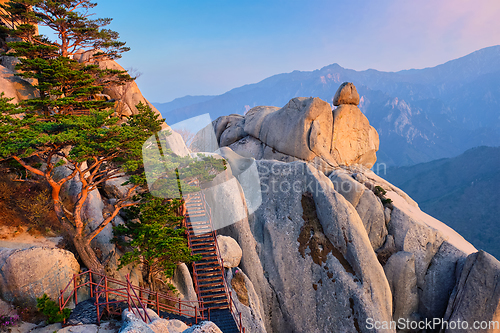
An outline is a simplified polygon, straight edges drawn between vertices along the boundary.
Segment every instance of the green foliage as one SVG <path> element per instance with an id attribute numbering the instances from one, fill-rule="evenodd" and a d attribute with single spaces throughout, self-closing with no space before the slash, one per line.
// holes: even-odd
<path id="1" fill-rule="evenodd" d="M 109 58 L 118 58 L 122 52 L 129 51 L 125 43 L 118 40 L 119 36 L 117 32 L 107 29 L 102 29 L 111 23 L 112 19 L 108 18 L 91 18 L 93 14 L 90 10 L 98 5 L 88 0 L 65 0 L 61 1 L 45 0 L 17 0 L 1 5 L 5 12 L 2 16 L 5 21 L 16 23 L 9 26 L 16 26 L 11 31 L 12 35 L 29 41 L 37 45 L 50 45 L 59 48 L 61 56 L 66 57 L 74 54 L 80 49 L 93 49 L 100 50 L 100 54 Z M 54 40 L 50 40 L 46 37 L 36 35 L 35 24 L 48 27 L 55 32 Z"/>
<path id="2" fill-rule="evenodd" d="M 50 324 L 58 322 L 61 322 L 69 317 L 71 313 L 71 310 L 66 308 L 61 311 L 60 312 L 59 307 L 56 302 L 52 300 L 45 294 L 41 298 L 37 298 L 37 309 L 42 313 L 48 317 L 47 323 Z"/>
<path id="3" fill-rule="evenodd" d="M 386 206 L 384 205 L 388 205 L 392 203 L 392 199 L 388 198 L 382 198 L 381 200 L 383 205 Z"/>
<path id="4" fill-rule="evenodd" d="M 385 195 L 386 193 L 386 191 L 380 186 L 375 186 L 374 193 L 375 195 L 380 196 Z"/>
<path id="5" fill-rule="evenodd" d="M 181 227 L 182 216 L 178 216 L 177 212 L 182 203 L 180 200 L 165 200 L 153 197 L 149 194 L 145 194 L 140 204 L 126 210 L 127 219 L 125 224 L 114 227 L 114 242 L 122 246 L 132 249 L 120 258 L 119 269 L 131 263 L 138 264 L 143 264 L 150 283 L 156 278 L 160 279 L 172 277 L 176 267 L 180 262 L 188 263 L 201 259 L 197 256 L 192 256 L 185 235 L 185 229 Z"/>
<path id="6" fill-rule="evenodd" d="M 63 157 L 71 164 L 88 161 L 91 166 L 94 161 L 104 158 L 110 162 L 119 162 L 123 171 L 135 172 L 141 166 L 142 144 L 147 138 L 160 129 L 161 119 L 148 107 L 140 107 L 140 112 L 136 115 L 131 116 L 130 121 L 124 123 L 115 117 L 111 117 L 112 111 L 93 111 L 87 116 L 63 115 L 52 115 L 47 117 L 34 113 L 28 113 L 22 118 L 15 117 L 15 113 L 21 112 L 24 108 L 12 109 L 0 109 L 0 159 L 18 156 L 24 158 L 36 155 L 44 160 L 47 154 Z M 6 99 L 0 97 L 0 107 L 7 103 Z M 64 147 L 69 150 L 63 152 Z M 135 126 L 140 123 L 144 126 Z M 112 168 L 112 164 L 107 167 Z"/>
<path id="7" fill-rule="evenodd" d="M 162 131 L 151 137 L 146 141 L 143 147 L 143 160 L 146 168 L 149 190 L 154 196 L 164 198 L 179 198 L 179 193 L 184 194 L 194 191 L 198 191 L 201 185 L 212 180 L 218 174 L 227 169 L 225 160 L 199 154 L 194 159 L 190 156 L 181 157 L 174 154 L 169 150 L 163 150 L 167 136 L 171 134 L 167 131 Z"/>
<path id="8" fill-rule="evenodd" d="M 142 144 L 154 133 L 160 131 L 162 121 L 148 106 L 138 105 L 139 113 L 130 117 L 125 121 L 113 116 L 114 103 L 100 100 L 102 96 L 95 96 L 105 90 L 134 80 L 125 72 L 108 68 L 106 61 L 119 58 L 121 53 L 128 50 L 119 40 L 116 32 L 104 28 L 112 22 L 110 18 L 93 19 L 91 11 L 97 4 L 86 0 L 17 0 L 1 5 L 1 14 L 9 29 L 0 31 L 16 38 L 16 42 L 8 43 L 9 51 L 8 55 L 18 57 L 20 62 L 16 67 L 20 76 L 30 80 L 39 92 L 39 97 L 25 101 L 20 105 L 11 105 L 9 100 L 0 95 L 0 160 L 13 158 L 29 171 L 45 178 L 51 186 L 55 212 L 64 229 L 78 246 L 80 256 L 88 268 L 104 272 L 89 242 L 112 220 L 112 213 L 93 230 L 86 228 L 81 208 L 87 198 L 87 194 L 105 181 L 124 173 L 132 175 L 131 181 L 137 185 L 144 183 L 142 156 Z M 65 208 L 58 195 L 62 185 L 77 174 L 83 186 L 71 210 Z M 116 215 L 123 207 L 133 205 L 130 195 L 117 201 L 112 212 Z M 62 179 L 55 179 L 54 168 L 65 164 L 72 173 Z M 36 35 L 36 24 L 47 27 L 53 31 L 49 36 Z"/>
<path id="9" fill-rule="evenodd" d="M 128 50 L 123 43 L 118 41 L 118 34 L 110 30 L 100 28 L 109 24 L 112 19 L 89 19 L 88 9 L 93 8 L 96 4 L 83 0 L 50 1 L 46 0 L 21 0 L 0 5 L 7 12 L 2 15 L 5 20 L 15 22 L 7 34 L 22 40 L 6 44 L 10 49 L 9 56 L 19 57 L 20 63 L 15 66 L 20 76 L 27 79 L 35 79 L 33 84 L 39 91 L 39 97 L 23 102 L 34 111 L 43 111 L 45 115 L 55 113 L 64 114 L 91 110 L 98 110 L 113 107 L 113 103 L 106 102 L 93 97 L 103 91 L 104 87 L 125 84 L 133 79 L 124 71 L 100 68 L 96 61 L 119 58 L 120 53 Z M 56 38 L 52 40 L 45 36 L 36 35 L 36 30 L 34 24 L 45 25 L 54 31 Z M 82 63 L 72 59 L 76 54 L 90 50 L 85 56 L 89 59 Z"/>

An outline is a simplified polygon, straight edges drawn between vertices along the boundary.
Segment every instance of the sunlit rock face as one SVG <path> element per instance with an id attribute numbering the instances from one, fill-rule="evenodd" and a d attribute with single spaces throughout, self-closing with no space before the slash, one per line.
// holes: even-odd
<path id="1" fill-rule="evenodd" d="M 451 228 L 421 211 L 416 203 L 402 191 L 363 166 L 337 167 L 328 177 L 308 163 L 297 161 L 288 163 L 262 160 L 257 162 L 262 194 L 262 205 L 247 218 L 220 230 L 220 234 L 231 236 L 241 245 L 242 257 L 239 266 L 249 278 L 262 305 L 260 312 L 268 332 L 396 332 L 386 327 L 378 330 L 370 324 L 376 321 L 380 323 L 400 320 L 417 322 L 452 316 L 454 309 L 464 312 L 471 306 L 461 301 L 461 295 L 466 295 L 466 302 L 481 303 L 486 293 L 496 294 L 494 286 L 498 280 L 496 270 L 500 265 L 492 256 L 481 262 L 472 255 L 478 251 Z M 486 280 L 472 283 L 465 278 L 468 271 L 481 272 Z M 498 301 L 486 306 L 484 318 L 495 318 Z M 477 287 L 482 293 L 475 295 L 470 291 Z M 462 270 L 466 257 L 468 262 Z"/>
<path id="2" fill-rule="evenodd" d="M 25 100 L 37 97 L 39 96 L 37 89 L 33 87 L 30 83 L 15 75 L 13 71 L 4 66 L 0 66 L 0 92 L 4 93 L 3 97 L 10 98 L 14 99 L 10 103 L 18 103 Z"/>
<path id="3" fill-rule="evenodd" d="M 330 104 L 318 98 L 297 97 L 292 99 L 282 108 L 265 106 L 260 106 L 250 109 L 245 116 L 234 115 L 220 117 L 212 123 L 219 146 L 228 146 L 241 155 L 261 159 L 272 159 L 287 162 L 298 160 L 313 162 L 321 169 L 330 169 L 334 166 L 340 165 L 345 166 L 356 164 L 361 164 L 369 168 L 373 166 L 376 161 L 376 153 L 379 147 L 379 138 L 377 133 L 357 106 L 359 102 L 359 96 L 353 83 L 344 83 L 337 92 L 334 99 L 334 104 L 338 106 L 333 112 Z"/>

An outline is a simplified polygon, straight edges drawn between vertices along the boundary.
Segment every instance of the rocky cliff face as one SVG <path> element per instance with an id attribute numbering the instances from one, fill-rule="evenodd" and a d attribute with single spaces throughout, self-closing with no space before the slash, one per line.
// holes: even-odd
<path id="1" fill-rule="evenodd" d="M 235 238 L 242 249 L 240 268 L 246 273 L 260 305 L 248 307 L 262 317 L 267 332 L 397 332 L 438 332 L 441 328 L 441 320 L 468 320 L 471 326 L 475 320 L 499 320 L 499 300 L 496 287 L 500 281 L 497 272 L 500 263 L 490 255 L 480 252 L 448 226 L 421 211 L 409 196 L 359 163 L 372 150 L 358 147 L 370 147 L 370 125 L 359 121 L 356 108 L 351 104 L 342 104 L 327 116 L 328 104 L 318 99 L 295 98 L 283 108 L 261 107 L 249 111 L 245 117 L 235 116 L 221 117 L 214 122 L 216 135 L 221 145 L 228 146 L 242 155 L 255 157 L 261 187 L 262 205 L 247 218 L 221 229 L 220 233 Z M 332 154 L 331 144 L 336 133 L 344 133 L 338 155 Z M 351 129 L 361 123 L 368 134 L 364 136 Z M 315 159 L 328 162 L 329 169 L 316 168 Z M 347 156 L 356 151 L 358 158 L 340 160 L 338 156 Z M 321 150 L 313 150 L 310 142 L 321 142 Z M 432 320 L 437 324 L 417 329 Z M 349 120 L 337 121 L 340 113 Z M 456 332 L 451 326 L 442 332 Z M 324 135 L 326 129 L 332 129 L 333 134 Z M 282 133 L 283 140 L 279 140 L 277 133 Z"/>
<path id="2" fill-rule="evenodd" d="M 333 111 L 328 103 L 318 98 L 293 98 L 283 108 L 260 106 L 250 109 L 245 116 L 233 115 L 220 117 L 214 121 L 212 125 L 219 146 L 223 147 L 227 146 L 240 155 L 257 159 L 263 159 L 276 160 L 288 162 L 301 160 L 313 163 L 320 168 L 331 171 L 334 166 L 342 165 L 361 164 L 371 168 L 376 161 L 376 152 L 379 147 L 379 139 L 377 133 L 357 106 L 359 102 L 359 96 L 354 85 L 350 84 L 340 87 L 335 100 L 337 108 Z M 208 130 L 212 130 L 211 125 Z"/>
<path id="3" fill-rule="evenodd" d="M 244 175 L 249 160 L 256 171 L 257 179 L 224 182 L 207 197 L 220 201 L 225 199 L 224 210 L 236 223 L 224 227 L 219 233 L 236 239 L 239 248 L 229 239 L 220 237 L 226 261 L 226 275 L 233 291 L 238 294 L 237 304 L 241 311 L 247 332 L 267 333 L 296 332 L 396 332 L 395 324 L 403 332 L 438 332 L 442 326 L 426 326 L 422 331 L 407 324 L 421 326 L 427 320 L 467 321 L 471 326 L 475 320 L 500 321 L 500 262 L 483 251 L 478 251 L 451 228 L 421 211 L 416 202 L 402 191 L 378 176 L 369 169 L 375 162 L 379 136 L 358 108 L 359 97 L 353 84 L 345 84 L 338 90 L 334 104 L 339 106 L 333 111 L 329 104 L 318 98 L 294 98 L 283 107 L 256 107 L 243 116 L 233 115 L 218 118 L 214 123 L 216 142 L 225 147 L 221 153 L 228 159 L 235 158 L 230 149 L 248 158 L 239 164 L 229 160 L 230 172 Z M 34 250 L 20 252 L 4 251 L 1 260 L 2 296 L 18 285 L 22 291 L 26 283 L 15 276 L 8 280 L 18 262 L 23 263 Z M 98 191 L 86 208 L 88 220 L 101 218 L 106 202 L 118 198 L 123 189 L 118 181 L 105 184 L 103 198 Z M 173 280 L 185 299 L 196 299 L 189 270 L 181 265 Z M 190 153 L 180 137 L 174 135 L 166 144 L 179 156 Z M 95 245 L 109 252 L 109 234 L 103 233 Z M 260 198 L 249 200 L 245 188 L 257 185 Z M 70 201 L 73 186 L 79 186 L 76 179 L 64 189 Z M 495 332 L 491 329 L 474 330 L 460 330 L 460 332 Z M 72 258 L 67 266 L 77 271 Z M 459 332 L 450 326 L 442 332 Z"/>

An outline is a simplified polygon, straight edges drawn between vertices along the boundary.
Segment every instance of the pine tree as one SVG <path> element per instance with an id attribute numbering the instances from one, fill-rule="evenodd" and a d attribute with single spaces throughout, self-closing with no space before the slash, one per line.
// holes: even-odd
<path id="1" fill-rule="evenodd" d="M 156 290 L 155 279 L 161 280 L 172 277 L 175 269 L 180 262 L 188 263 L 199 260 L 199 256 L 192 256 L 185 235 L 185 228 L 180 224 L 184 217 L 179 214 L 179 208 L 183 203 L 180 199 L 166 200 L 153 197 L 150 193 L 143 196 L 141 204 L 130 208 L 126 210 L 126 223 L 113 228 L 115 242 L 119 245 L 131 248 L 131 251 L 126 252 L 120 259 L 119 268 L 132 263 L 142 265 L 146 275 L 146 280 L 149 284 L 151 289 Z"/>
<path id="2" fill-rule="evenodd" d="M 9 55 L 20 57 L 20 62 L 17 66 L 20 76 L 33 79 L 41 97 L 26 101 L 19 105 L 12 105 L 9 100 L 0 96 L 0 160 L 13 159 L 30 172 L 46 180 L 50 186 L 55 212 L 64 230 L 70 237 L 82 261 L 88 268 L 103 274 L 105 267 L 89 243 L 114 219 L 121 209 L 139 204 L 135 192 L 145 192 L 146 178 L 144 174 L 143 143 L 161 129 L 162 120 L 147 106 L 141 104 L 137 106 L 138 114 L 131 116 L 124 122 L 113 116 L 112 104 L 93 98 L 103 87 L 130 81 L 130 77 L 124 72 L 100 68 L 97 62 L 117 58 L 126 49 L 123 42 L 118 41 L 118 33 L 103 28 L 110 23 L 110 19 L 91 19 L 88 10 L 97 5 L 86 0 L 20 0 L 9 2 L 1 7 L 6 11 L 4 18 L 14 22 L 8 34 L 21 40 L 8 44 L 12 51 Z M 90 192 L 95 190 L 107 180 L 119 177 L 124 173 L 128 174 L 132 185 L 126 196 L 116 202 L 110 214 L 93 229 L 89 230 L 83 217 L 83 207 Z M 157 186 L 166 181 L 170 186 L 161 186 L 157 193 L 169 195 L 177 191 L 182 181 L 179 177 L 192 178 L 197 176 L 203 180 L 209 180 L 225 167 L 221 161 L 215 162 L 209 158 L 193 160 L 189 158 L 172 158 L 169 163 L 176 166 L 160 177 Z M 64 184 L 76 177 L 81 181 L 81 189 L 73 206 L 67 207 L 61 200 L 60 193 Z M 34 24 L 46 25 L 58 35 L 55 41 L 37 34 Z M 62 179 L 58 179 L 54 172 L 55 168 L 65 165 L 71 173 Z M 88 51 L 86 61 L 80 63 L 74 59 L 82 51 Z M 176 239 L 178 231 L 171 235 Z"/>
<path id="3" fill-rule="evenodd" d="M 70 113 L 77 114 L 86 113 L 90 109 L 102 110 L 113 106 L 114 104 L 94 98 L 102 92 L 105 86 L 122 85 L 133 79 L 124 71 L 101 68 L 97 62 L 119 58 L 122 52 L 128 51 L 125 43 L 118 40 L 118 33 L 101 27 L 108 26 L 112 19 L 91 19 L 88 10 L 97 5 L 87 0 L 65 0 L 61 1 L 43 0 L 20 0 L 9 2 L 1 6 L 6 13 L 2 15 L 4 20 L 13 22 L 8 34 L 19 39 L 19 41 L 8 43 L 9 55 L 18 57 L 21 62 L 15 66 L 21 77 L 34 80 L 34 85 L 39 91 L 40 97 L 26 101 L 25 105 L 30 106 L 32 110 L 41 111 L 47 116 L 54 113 L 65 114 Z M 41 35 L 36 35 L 36 25 L 46 26 L 52 29 L 56 38 L 51 39 Z M 73 59 L 83 55 L 88 59 L 80 62 Z"/>
<path id="4" fill-rule="evenodd" d="M 139 113 L 130 117 L 124 124 L 117 118 L 111 116 L 112 111 L 92 111 L 90 115 L 83 116 L 65 115 L 54 115 L 48 118 L 40 114 L 27 112 L 26 108 L 13 105 L 6 98 L 0 98 L 0 160 L 12 158 L 29 171 L 47 181 L 50 186 L 55 212 L 65 232 L 70 236 L 81 259 L 88 268 L 104 274 L 104 265 L 99 259 L 90 244 L 91 240 L 98 234 L 115 218 L 122 208 L 132 206 L 139 203 L 134 198 L 136 191 L 141 189 L 141 185 L 145 185 L 142 160 L 142 146 L 146 139 L 161 129 L 162 120 L 147 106 L 138 104 Z M 95 190 L 107 180 L 119 177 L 124 173 L 130 175 L 132 184 L 126 196 L 115 203 L 110 214 L 93 229 L 87 228 L 83 215 L 83 207 L 90 192 Z M 81 181 L 81 189 L 73 206 L 65 206 L 59 195 L 64 184 L 75 177 Z M 72 173 L 60 180 L 55 172 L 55 168 L 65 165 Z"/>

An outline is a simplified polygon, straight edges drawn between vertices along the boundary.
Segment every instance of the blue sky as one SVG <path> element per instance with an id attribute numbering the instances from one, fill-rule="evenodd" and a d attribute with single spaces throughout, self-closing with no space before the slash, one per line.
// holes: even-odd
<path id="1" fill-rule="evenodd" d="M 500 1 L 496 0 L 255 0 L 166 0 L 160 1 L 96 0 L 99 4 L 94 10 L 98 17 L 110 17 L 114 20 L 109 28 L 118 31 L 131 50 L 118 61 L 127 69 L 133 68 L 142 74 L 137 81 L 142 92 L 151 102 L 165 102 L 187 95 L 210 95 L 223 93 L 235 87 L 259 81 L 272 75 L 297 70 L 314 70 L 336 62 L 344 67 L 359 70 L 371 68 L 388 71 L 434 66 L 484 47 L 500 44 Z"/>

